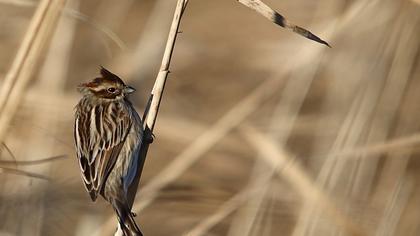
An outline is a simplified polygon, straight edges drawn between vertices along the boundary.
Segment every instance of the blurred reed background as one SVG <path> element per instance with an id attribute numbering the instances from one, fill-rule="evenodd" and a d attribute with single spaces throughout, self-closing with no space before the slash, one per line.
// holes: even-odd
<path id="1" fill-rule="evenodd" d="M 418 0 L 300 0 L 264 1 L 293 22 L 310 30 L 328 41 L 333 48 L 328 48 L 280 28 L 233 0 L 191 0 L 183 19 L 160 112 L 155 130 L 156 139 L 150 148 L 135 206 L 138 222 L 146 235 L 227 235 L 231 236 L 274 235 L 312 236 L 347 235 L 420 235 L 420 163 L 416 148 L 420 141 L 419 127 L 420 75 L 420 5 Z M 67 0 L 62 15 L 60 9 L 65 1 L 0 0 L 0 104 L 0 137 L 3 141 L 0 160 L 0 235 L 112 235 L 116 225 L 112 209 L 102 200 L 93 205 L 83 187 L 73 148 L 73 108 L 80 97 L 75 88 L 77 84 L 97 76 L 99 65 L 103 65 L 138 89 L 133 100 L 139 111 L 143 110 L 159 67 L 176 1 L 162 0 Z M 36 164 L 29 161 L 60 155 L 67 157 Z M 33 176 L 29 173 L 45 176 L 48 180 Z M 36 10 L 41 17 L 35 22 Z M 42 4 L 47 7 L 42 15 Z"/>

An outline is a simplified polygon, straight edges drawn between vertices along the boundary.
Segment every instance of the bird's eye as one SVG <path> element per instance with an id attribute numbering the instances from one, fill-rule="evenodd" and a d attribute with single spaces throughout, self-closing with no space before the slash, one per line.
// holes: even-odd
<path id="1" fill-rule="evenodd" d="M 117 90 L 113 87 L 109 88 L 106 90 L 111 93 L 117 92 L 115 91 Z"/>

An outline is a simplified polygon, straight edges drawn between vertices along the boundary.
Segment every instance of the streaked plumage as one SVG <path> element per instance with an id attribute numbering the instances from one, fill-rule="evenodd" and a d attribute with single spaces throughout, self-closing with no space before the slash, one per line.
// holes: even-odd
<path id="1" fill-rule="evenodd" d="M 143 134 L 142 122 L 139 116 L 126 96 L 135 90 L 125 84 L 121 79 L 102 67 L 100 72 L 102 76 L 79 86 L 79 90 L 83 96 L 76 107 L 74 133 L 77 154 L 84 183 L 93 202 L 100 195 L 110 203 L 116 211 L 120 226 L 126 236 L 141 234 L 132 216 L 131 209 L 127 201 L 127 194 L 128 188 L 136 176 L 138 169 L 137 165 Z"/>

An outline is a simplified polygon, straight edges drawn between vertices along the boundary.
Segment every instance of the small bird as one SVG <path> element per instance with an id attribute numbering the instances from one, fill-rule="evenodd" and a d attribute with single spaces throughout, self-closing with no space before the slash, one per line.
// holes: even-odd
<path id="1" fill-rule="evenodd" d="M 138 236 L 142 234 L 134 219 L 135 214 L 131 212 L 131 206 L 127 199 L 128 189 L 138 173 L 138 161 L 143 135 L 143 127 L 141 119 L 128 99 L 128 95 L 136 90 L 126 84 L 116 75 L 101 66 L 100 72 L 101 76 L 87 83 L 80 84 L 78 88 L 83 96 L 75 108 L 74 136 L 76 151 L 85 186 L 93 202 L 100 195 L 111 204 L 115 211 L 121 228 L 125 236 Z"/>

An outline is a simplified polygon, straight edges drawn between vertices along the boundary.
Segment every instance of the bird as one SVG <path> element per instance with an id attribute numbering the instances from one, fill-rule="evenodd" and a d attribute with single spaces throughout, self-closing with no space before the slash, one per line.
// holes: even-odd
<path id="1" fill-rule="evenodd" d="M 134 182 L 139 170 L 138 162 L 143 136 L 143 127 L 142 120 L 128 98 L 129 94 L 133 93 L 136 89 L 125 84 L 121 78 L 101 66 L 100 76 L 88 82 L 79 85 L 78 89 L 82 96 L 75 108 L 74 139 L 77 157 L 84 185 L 94 203 L 99 195 L 111 204 L 117 216 L 119 226 L 125 236 L 143 236 L 134 219 L 135 214 L 131 212 L 132 205 L 128 200 L 129 186 Z"/>

